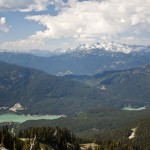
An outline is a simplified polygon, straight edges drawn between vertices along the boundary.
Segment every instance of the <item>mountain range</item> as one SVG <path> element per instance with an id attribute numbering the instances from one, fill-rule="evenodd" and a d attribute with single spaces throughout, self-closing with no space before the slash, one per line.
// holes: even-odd
<path id="1" fill-rule="evenodd" d="M 93 107 L 98 104 L 101 100 L 100 96 L 100 92 L 96 89 L 72 80 L 61 77 L 53 76 L 38 70 L 21 67 L 16 65 L 11 65 L 0 61 L 0 70 L 4 70 L 0 72 L 0 107 L 11 107 L 15 105 L 13 104 L 19 103 L 25 108 L 25 112 L 37 114 L 66 114 L 78 111 L 82 111 L 89 108 Z"/>
<path id="2" fill-rule="evenodd" d="M 94 108 L 105 106 L 109 106 L 116 107 L 122 109 L 126 105 L 130 105 L 134 107 L 149 106 L 150 76 L 150 65 L 145 65 L 139 68 L 129 70 L 104 72 L 93 76 L 69 76 L 61 77 L 50 75 L 42 71 L 21 67 L 16 65 L 8 64 L 4 62 L 0 62 L 0 70 L 4 70 L 0 72 L 0 101 L 1 107 L 11 107 L 15 105 L 13 104 L 20 103 L 24 108 L 28 108 L 22 111 L 25 113 L 40 114 L 65 114 L 65 115 L 78 113 L 89 109 Z"/>
<path id="3" fill-rule="evenodd" d="M 87 44 L 81 45 L 75 48 L 66 49 L 53 51 L 39 50 L 33 50 L 29 52 L 31 53 L 20 52 L 1 50 L 0 55 L 0 61 L 4 61 L 10 63 L 20 65 L 25 67 L 34 68 L 45 71 L 46 72 L 53 75 L 62 76 L 67 74 L 88 75 L 92 75 L 100 73 L 104 71 L 113 70 L 121 70 L 134 68 L 139 66 L 150 62 L 150 46 L 143 46 L 119 44 L 115 43 L 111 42 L 113 43 L 97 43 L 89 45 Z"/>
<path id="4" fill-rule="evenodd" d="M 150 120 L 149 115 L 150 107 L 149 102 L 150 92 L 150 62 L 149 64 L 150 52 L 150 46 L 132 46 L 113 43 L 102 44 L 97 43 L 92 45 L 82 45 L 74 49 L 63 50 L 59 50 L 58 53 L 50 53 L 47 51 L 41 51 L 35 50 L 27 53 L 11 51 L 9 52 L 4 50 L 0 52 L 0 114 L 16 111 L 15 113 L 22 114 L 41 115 L 62 114 L 67 116 L 54 120 L 41 120 L 33 121 L 29 120 L 20 124 L 18 123 L 12 123 L 9 127 L 14 129 L 15 132 L 18 132 L 20 128 L 22 133 L 19 137 L 26 138 L 37 137 L 33 134 L 26 134 L 34 131 L 43 138 L 37 138 L 40 146 L 46 146 L 51 149 L 54 146 L 53 143 L 43 143 L 48 136 L 52 137 L 50 133 L 45 134 L 45 130 L 51 131 L 45 126 L 55 126 L 66 127 L 75 132 L 80 137 L 89 139 L 87 140 L 77 139 L 78 144 L 69 144 L 71 147 L 75 145 L 82 147 L 88 144 L 83 144 L 83 142 L 93 144 L 103 149 L 137 149 L 141 150 L 149 148 L 149 128 Z M 17 146 L 14 139 L 13 147 Z M 68 142 L 65 138 L 66 145 L 68 148 Z M 36 126 L 43 126 L 40 128 L 33 128 Z M 59 150 L 61 149 L 63 144 L 61 142 Z M 58 141 L 63 141 L 64 138 L 60 140 L 60 137 Z M 8 141 L 11 139 L 6 136 Z M 3 146 L 7 146 L 9 144 L 4 144 Z M 66 128 L 64 132 L 66 136 Z M 27 142 L 23 143 L 27 146 Z M 33 126 L 34 127 L 26 129 L 27 128 Z M 2 144 L 4 138 L 2 138 Z"/>
<path id="5" fill-rule="evenodd" d="M 94 76 L 71 75 L 67 75 L 64 77 L 78 81 L 84 84 L 89 86 L 98 88 L 99 89 L 105 93 L 109 93 L 110 92 L 117 97 L 120 97 L 121 99 L 120 101 L 116 102 L 116 105 L 120 105 L 122 103 L 129 104 L 134 104 L 134 106 L 140 106 L 149 104 L 149 99 L 150 93 L 149 95 L 150 87 L 150 64 L 148 64 L 137 68 L 125 70 L 110 71 L 106 71 L 102 73 L 94 75 Z M 113 101 L 112 104 L 113 106 Z"/>

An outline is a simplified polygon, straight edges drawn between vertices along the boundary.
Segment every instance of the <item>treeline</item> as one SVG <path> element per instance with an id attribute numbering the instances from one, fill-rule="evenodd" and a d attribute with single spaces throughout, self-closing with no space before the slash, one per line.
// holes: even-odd
<path id="1" fill-rule="evenodd" d="M 91 109 L 85 112 L 74 115 L 76 116 L 70 117 L 64 117 L 59 119 L 51 120 L 30 120 L 23 123 L 19 125 L 20 126 L 16 129 L 25 129 L 28 127 L 53 126 L 65 127 L 72 131 L 72 132 L 78 134 L 76 135 L 85 138 L 83 137 L 93 138 L 93 133 L 94 135 L 96 131 L 97 132 L 112 130 L 124 127 L 130 127 L 131 125 L 131 128 L 137 125 L 139 121 L 140 120 L 145 117 L 148 117 L 150 113 L 150 110 L 138 111 L 125 111 L 118 109 L 110 107 L 105 107 L 103 108 Z M 91 135 L 89 133 L 90 131 Z M 95 129 L 97 130 L 92 130 Z"/>
<path id="2" fill-rule="evenodd" d="M 20 138 L 24 138 L 34 141 L 32 140 L 36 140 L 37 144 L 36 145 L 36 149 L 40 149 L 39 148 L 38 146 L 40 142 L 40 144 L 44 144 L 45 145 L 45 149 L 48 149 L 48 145 L 49 146 L 55 150 L 80 150 L 79 141 L 69 130 L 65 128 L 53 127 L 35 127 L 37 128 L 32 127 L 23 131 L 19 131 L 18 136 Z"/>
<path id="3" fill-rule="evenodd" d="M 11 133 L 7 126 L 5 126 L 1 129 L 0 130 L 0 149 L 3 147 L 10 150 L 64 150 L 80 150 L 82 145 L 88 143 L 95 143 L 96 146 L 87 148 L 87 150 L 91 149 L 92 150 L 150 150 L 150 117 L 145 118 L 145 117 L 139 121 L 134 128 L 136 128 L 135 135 L 132 139 L 129 139 L 129 137 L 132 133 L 131 128 L 132 130 L 133 126 L 130 126 L 102 132 L 98 134 L 92 139 L 86 140 L 78 138 L 71 132 L 66 128 L 52 127 L 31 127 L 24 130 L 20 130 L 15 136 L 13 132 L 12 131 Z"/>
<path id="4" fill-rule="evenodd" d="M 65 128 L 53 127 L 45 127 L 29 128 L 23 131 L 19 131 L 17 135 L 14 135 L 14 133 L 11 133 L 7 126 L 5 126 L 1 129 L 0 130 L 0 149 L 3 148 L 5 148 L 9 150 L 50 150 L 80 150 L 80 144 L 79 146 L 80 139 L 76 138 L 69 130 Z"/>
<path id="5" fill-rule="evenodd" d="M 103 133 L 99 134 L 95 136 L 95 143 L 96 143 L 101 147 L 97 150 L 150 150 L 150 117 L 146 118 L 145 118 L 138 122 L 137 126 L 135 126 L 136 130 L 135 133 L 135 137 L 131 139 L 129 139 L 129 137 L 132 133 L 131 129 L 130 127 L 126 128 L 122 128 L 118 129 Z"/>
<path id="6" fill-rule="evenodd" d="M 1 129 L 0 130 L 0 149 L 3 147 L 10 150 L 24 150 L 26 149 L 23 149 L 24 143 L 24 142 L 20 140 L 12 134 L 10 133 L 8 128 L 9 127 L 5 126 Z"/>

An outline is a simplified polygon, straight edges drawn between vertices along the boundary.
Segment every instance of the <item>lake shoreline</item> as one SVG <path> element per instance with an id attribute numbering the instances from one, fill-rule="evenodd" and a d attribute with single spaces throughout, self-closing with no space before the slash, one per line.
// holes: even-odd
<path id="1" fill-rule="evenodd" d="M 40 120 L 44 119 L 47 120 L 51 120 L 58 119 L 62 117 L 67 117 L 64 115 L 34 115 L 26 114 L 28 115 L 23 114 L 9 113 L 3 113 L 5 114 L 1 114 L 0 117 L 0 123 L 9 122 L 13 122 L 22 123 L 29 120 Z"/>

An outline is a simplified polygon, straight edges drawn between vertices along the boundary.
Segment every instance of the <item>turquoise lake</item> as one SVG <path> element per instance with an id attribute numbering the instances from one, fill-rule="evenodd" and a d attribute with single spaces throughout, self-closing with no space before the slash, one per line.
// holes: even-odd
<path id="1" fill-rule="evenodd" d="M 0 123 L 7 122 L 16 122 L 20 123 L 24 122 L 28 120 L 36 120 L 45 119 L 50 120 L 57 119 L 63 116 L 59 115 L 46 115 L 42 116 L 34 115 L 35 116 L 27 115 L 20 115 L 14 114 L 8 113 L 10 114 L 4 114 L 0 115 Z"/>

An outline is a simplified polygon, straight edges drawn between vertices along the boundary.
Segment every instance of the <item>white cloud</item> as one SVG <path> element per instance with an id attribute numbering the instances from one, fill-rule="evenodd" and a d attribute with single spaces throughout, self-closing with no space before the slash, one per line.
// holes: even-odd
<path id="1" fill-rule="evenodd" d="M 19 11 L 23 12 L 36 11 L 42 11 L 47 9 L 48 5 L 50 5 L 52 1 L 50 0 L 0 0 L 0 11 L 6 11 L 4 10 L 8 11 L 6 10 L 11 11 Z"/>
<path id="2" fill-rule="evenodd" d="M 84 42 L 95 41 L 93 40 L 108 38 L 113 40 L 113 37 L 120 35 L 126 35 L 126 37 L 134 37 L 142 35 L 143 37 L 143 33 L 150 32 L 149 25 L 150 27 L 150 10 L 149 12 L 150 4 L 150 0 L 145 0 L 143 3 L 143 0 L 134 0 L 130 1 L 124 0 L 106 0 L 101 2 L 96 0 L 90 1 L 77 2 L 76 0 L 69 0 L 69 4 L 65 4 L 60 0 L 55 4 L 60 8 L 61 6 L 61 12 L 60 10 L 57 16 L 47 15 L 43 15 L 27 16 L 26 19 L 28 20 L 37 22 L 47 28 L 43 31 L 39 31 L 25 39 L 17 41 L 12 43 L 10 42 L 6 44 L 20 44 L 25 45 L 34 44 L 37 40 L 39 44 L 37 47 L 39 47 L 40 43 L 42 47 L 46 40 L 59 39 L 74 39 L 75 42 Z"/>
<path id="3" fill-rule="evenodd" d="M 36 39 L 32 38 L 31 37 L 33 36 L 29 37 L 26 39 L 22 39 L 17 41 L 7 42 L 1 43 L 0 46 L 2 49 L 10 49 L 10 48 L 14 50 L 22 50 L 26 51 L 26 50 L 28 51 L 32 49 L 36 49 L 42 46 L 44 46 L 44 42 L 39 39 L 35 38 Z"/>
<path id="4" fill-rule="evenodd" d="M 8 32 L 9 30 L 6 24 L 6 18 L 5 17 L 1 17 L 0 20 L 0 30 L 4 32 Z"/>
<path id="5" fill-rule="evenodd" d="M 109 0 L 101 2 L 93 1 L 88 1 L 80 3 L 78 2 L 71 2 L 73 3 L 72 7 L 68 8 L 65 8 L 56 16 L 47 15 L 31 16 L 26 17 L 26 19 L 31 20 L 33 20 L 47 27 L 45 28 L 48 28 L 44 31 L 37 32 L 36 37 L 43 38 L 55 38 L 72 37 L 77 39 L 90 38 L 95 38 L 103 36 L 113 36 L 120 33 L 131 32 L 134 34 L 142 32 L 143 30 L 147 30 L 149 29 L 150 21 L 150 10 L 149 12 L 150 4 L 150 0 L 146 0 L 143 4 L 143 0 L 133 0 L 129 2 L 124 0 Z"/>
<path id="6" fill-rule="evenodd" d="M 146 38 L 130 37 L 123 37 L 120 39 L 116 41 L 120 43 L 125 43 L 129 45 L 150 45 L 150 39 Z"/>

